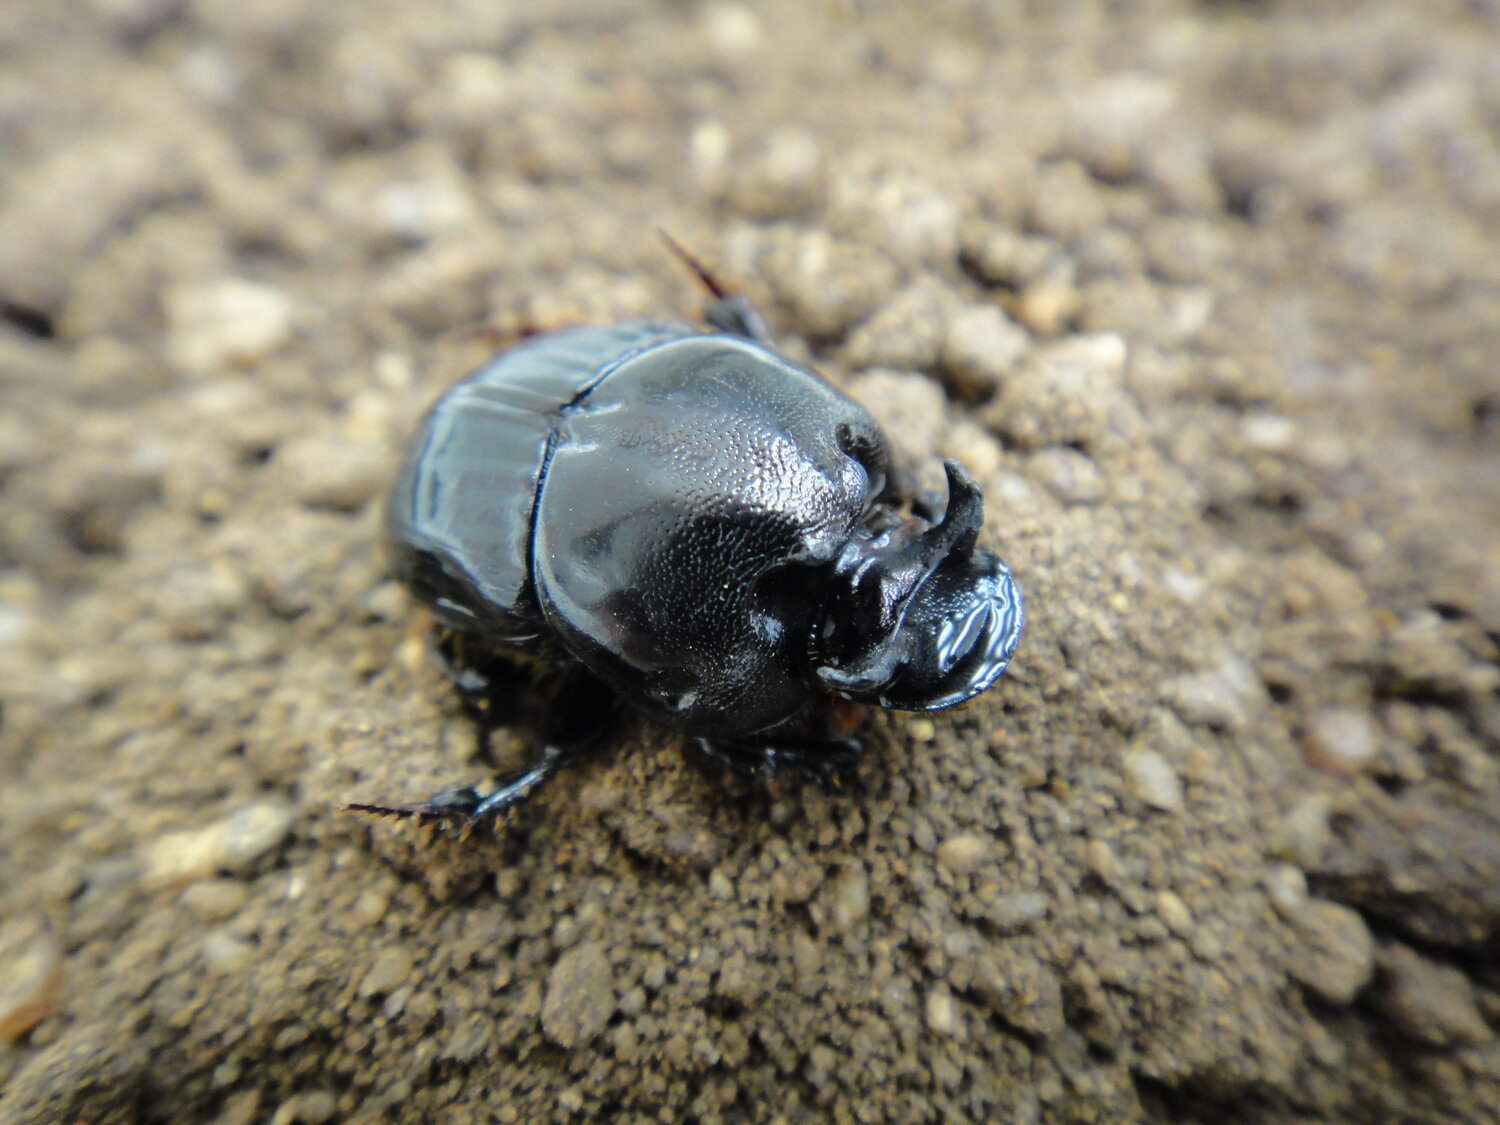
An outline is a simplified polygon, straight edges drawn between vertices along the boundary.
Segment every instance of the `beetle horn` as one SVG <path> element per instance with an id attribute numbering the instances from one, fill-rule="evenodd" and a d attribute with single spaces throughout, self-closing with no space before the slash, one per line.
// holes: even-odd
<path id="1" fill-rule="evenodd" d="M 829 600 L 820 636 L 813 638 L 817 674 L 830 690 L 852 697 L 867 695 L 890 681 L 905 660 L 907 643 L 901 628 L 910 607 L 937 568 L 962 562 L 972 554 L 983 519 L 982 495 L 976 483 L 955 461 L 945 461 L 949 498 L 943 518 L 915 538 L 894 547 L 887 538 L 854 541 L 834 566 L 834 591 Z"/>

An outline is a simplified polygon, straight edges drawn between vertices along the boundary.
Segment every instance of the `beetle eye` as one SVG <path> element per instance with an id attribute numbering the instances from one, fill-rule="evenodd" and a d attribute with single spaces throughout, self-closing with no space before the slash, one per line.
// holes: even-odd
<path id="1" fill-rule="evenodd" d="M 857 429 L 848 422 L 839 422 L 835 429 L 835 437 L 839 449 L 848 456 L 869 470 L 878 471 L 883 475 L 886 455 L 884 446 L 878 434 L 868 429 Z"/>

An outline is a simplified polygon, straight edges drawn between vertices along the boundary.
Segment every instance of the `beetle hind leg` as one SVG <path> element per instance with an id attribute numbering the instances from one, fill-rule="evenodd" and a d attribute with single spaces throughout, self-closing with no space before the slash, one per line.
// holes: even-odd
<path id="1" fill-rule="evenodd" d="M 700 738 L 696 740 L 697 749 L 707 758 L 745 777 L 777 778 L 788 772 L 798 772 L 816 782 L 826 795 L 834 793 L 850 784 L 853 768 L 862 756 L 863 746 L 859 740 L 850 738 L 825 740 L 788 737 L 762 740 L 726 742 Z"/>
<path id="2" fill-rule="evenodd" d="M 658 227 L 658 233 L 668 248 L 695 276 L 713 298 L 706 306 L 703 315 L 704 320 L 710 327 L 769 347 L 774 344 L 767 321 L 744 294 L 732 290 L 704 264 L 666 231 Z"/>

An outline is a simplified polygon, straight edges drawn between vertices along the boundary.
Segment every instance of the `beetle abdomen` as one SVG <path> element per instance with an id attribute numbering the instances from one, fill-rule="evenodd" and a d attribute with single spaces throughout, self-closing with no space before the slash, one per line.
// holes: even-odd
<path id="1" fill-rule="evenodd" d="M 445 625 L 464 631 L 482 631 L 489 641 L 524 647 L 545 633 L 530 574 L 530 548 L 535 501 L 559 415 L 624 359 L 646 346 L 694 332 L 678 323 L 643 321 L 607 327 L 582 327 L 540 336 L 492 359 L 444 395 L 429 412 L 410 446 L 385 514 L 392 568 Z"/>

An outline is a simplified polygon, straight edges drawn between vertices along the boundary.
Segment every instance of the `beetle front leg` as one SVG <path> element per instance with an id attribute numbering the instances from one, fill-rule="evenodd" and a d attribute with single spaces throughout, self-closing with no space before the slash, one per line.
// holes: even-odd
<path id="1" fill-rule="evenodd" d="M 502 776 L 496 788 L 484 795 L 471 785 L 462 785 L 446 788 L 423 801 L 392 806 L 355 803 L 344 806 L 345 810 L 430 822 L 444 822 L 470 827 L 522 802 L 554 774 L 578 758 L 584 750 L 583 746 L 566 747 L 546 746 L 533 766 Z"/>
<path id="2" fill-rule="evenodd" d="M 851 770 L 863 754 L 863 743 L 853 738 L 826 740 L 787 737 L 750 741 L 723 742 L 700 738 L 695 741 L 699 751 L 712 760 L 744 776 L 774 778 L 786 771 L 795 771 L 813 779 L 826 794 L 834 793 L 847 784 Z"/>

